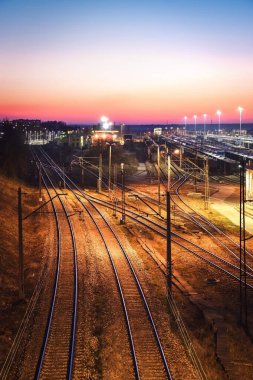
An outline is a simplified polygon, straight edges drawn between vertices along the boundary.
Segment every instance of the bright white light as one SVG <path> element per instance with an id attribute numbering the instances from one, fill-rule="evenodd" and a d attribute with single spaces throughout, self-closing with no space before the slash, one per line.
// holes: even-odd
<path id="1" fill-rule="evenodd" d="M 104 116 L 102 116 L 100 120 L 101 120 L 102 123 L 104 123 L 108 122 L 109 118 L 108 120 L 108 117 Z"/>
<path id="2" fill-rule="evenodd" d="M 103 122 L 102 127 L 102 128 L 107 130 L 109 127 L 109 123 L 107 122 Z"/>
<path id="3" fill-rule="evenodd" d="M 241 114 L 243 110 L 243 108 L 239 106 L 238 109 L 238 110 Z"/>
<path id="4" fill-rule="evenodd" d="M 206 119 L 207 115 L 208 114 L 203 114 L 204 119 Z"/>
<path id="5" fill-rule="evenodd" d="M 109 121 L 109 118 L 105 116 L 102 116 L 100 120 L 101 120 L 101 127 L 106 130 L 113 125 L 113 123 Z"/>
<path id="6" fill-rule="evenodd" d="M 216 112 L 219 117 L 221 115 L 221 111 L 220 110 L 216 110 L 218 111 Z"/>
<path id="7" fill-rule="evenodd" d="M 194 117 L 194 118 L 196 122 L 197 116 L 197 115 L 192 116 Z"/>

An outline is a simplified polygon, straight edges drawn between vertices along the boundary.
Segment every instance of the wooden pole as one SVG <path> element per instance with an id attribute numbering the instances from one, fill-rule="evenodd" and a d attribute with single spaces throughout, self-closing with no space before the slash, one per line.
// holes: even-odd
<path id="1" fill-rule="evenodd" d="M 20 186 L 18 189 L 18 236 L 19 256 L 19 299 L 21 299 L 21 300 L 25 298 L 24 283 L 24 270 L 23 249 L 23 240 L 22 219 L 22 194 Z"/>

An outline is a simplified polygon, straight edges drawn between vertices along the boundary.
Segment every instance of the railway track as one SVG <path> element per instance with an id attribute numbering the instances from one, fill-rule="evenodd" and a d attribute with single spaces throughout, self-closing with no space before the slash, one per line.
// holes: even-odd
<path id="1" fill-rule="evenodd" d="M 65 179 L 68 190 L 76 200 L 86 211 L 96 226 L 97 232 L 104 244 L 110 259 L 117 283 L 121 298 L 127 327 L 129 337 L 129 341 L 132 354 L 134 371 L 137 379 L 172 379 L 166 356 L 149 306 L 140 282 L 128 255 L 122 244 L 111 226 L 94 203 L 84 196 L 82 198 L 72 191 L 67 176 Z M 55 170 L 57 166 L 43 152 L 43 156 L 47 161 L 47 165 L 50 164 Z M 41 162 L 42 168 L 44 165 L 43 160 Z"/>
<path id="2" fill-rule="evenodd" d="M 235 264 L 240 261 L 240 245 L 235 241 L 232 238 L 204 216 L 198 212 L 186 202 L 183 199 L 180 193 L 180 189 L 187 181 L 190 177 L 191 173 L 183 175 L 181 173 L 181 178 L 180 178 L 172 184 L 171 201 L 176 209 L 176 214 L 202 231 L 214 241 L 219 249 L 220 254 L 222 254 L 224 259 L 230 260 L 230 262 Z M 250 264 L 246 264 L 247 270 L 248 272 L 253 273 L 252 264 L 253 266 L 253 256 L 251 252 L 247 251 L 247 256 L 250 261 Z M 162 173 L 165 179 L 166 177 L 165 173 Z M 153 200 L 153 204 L 157 204 L 155 200 Z"/>
<path id="3" fill-rule="evenodd" d="M 75 238 L 71 222 L 66 208 L 59 194 L 53 184 L 45 169 L 43 167 L 42 179 L 53 208 L 56 224 L 58 242 L 57 257 L 57 261 L 52 299 L 48 316 L 47 324 L 36 370 L 35 379 L 55 379 L 64 378 L 71 379 L 72 375 L 75 344 L 75 336 L 77 313 L 77 271 Z"/>
<path id="4" fill-rule="evenodd" d="M 202 215 L 194 209 L 188 204 L 184 201 L 180 193 L 180 188 L 184 185 L 186 181 L 182 181 L 174 190 L 176 195 L 176 201 L 174 196 L 172 199 L 179 210 L 181 215 L 186 219 L 192 222 L 210 236 L 217 243 L 219 247 L 223 250 L 230 256 L 236 259 L 238 263 L 240 259 L 240 245 L 235 241 L 227 234 L 218 227 L 213 223 L 209 221 L 206 217 Z M 253 256 L 251 252 L 247 251 L 247 255 L 250 260 L 251 264 L 247 266 L 248 271 L 253 272 L 251 265 L 253 265 Z"/>
<path id="5" fill-rule="evenodd" d="M 180 248 L 184 249 L 186 253 L 191 254 L 205 262 L 207 264 L 218 270 L 224 274 L 237 281 L 240 281 L 239 275 L 239 267 L 233 263 L 225 259 L 197 244 L 192 242 L 188 239 L 185 238 L 178 233 L 172 232 L 172 242 L 179 246 Z M 149 219 L 148 218 L 133 211 L 126 209 L 126 216 L 133 220 L 150 229 L 154 232 L 165 238 L 166 238 L 166 227 L 161 225 L 160 224 Z M 66 177 L 70 184 L 75 190 L 75 194 L 81 198 L 89 199 L 90 202 L 96 203 L 101 205 L 101 206 L 113 209 L 113 207 L 110 202 L 104 202 L 88 195 L 81 191 L 74 183 L 70 178 Z M 247 286 L 250 288 L 253 288 L 253 277 L 252 273 L 248 272 L 248 282 Z M 58 175 L 61 177 L 62 173 L 60 168 L 54 167 Z M 120 208 L 117 209 L 120 211 Z"/>

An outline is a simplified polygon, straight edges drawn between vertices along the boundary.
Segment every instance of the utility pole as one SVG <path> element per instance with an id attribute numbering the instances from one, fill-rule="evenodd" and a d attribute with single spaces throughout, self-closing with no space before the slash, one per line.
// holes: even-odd
<path id="1" fill-rule="evenodd" d="M 84 185 L 84 169 L 82 165 L 81 172 L 81 181 L 83 187 Z"/>
<path id="2" fill-rule="evenodd" d="M 113 190 L 113 199 L 114 203 L 113 208 L 113 216 L 117 217 L 116 216 L 117 200 L 116 194 L 117 184 L 117 165 L 115 162 L 114 167 L 114 173 Z"/>
<path id="3" fill-rule="evenodd" d="M 100 193 L 102 190 L 102 153 L 100 153 L 99 156 L 99 172 L 98 187 L 98 192 Z"/>
<path id="4" fill-rule="evenodd" d="M 114 179 L 113 190 L 116 191 L 117 185 L 117 165 L 115 162 L 114 167 Z"/>
<path id="5" fill-rule="evenodd" d="M 124 169 L 124 163 L 121 163 L 121 172 L 122 188 L 122 215 L 121 217 L 120 224 L 125 224 L 125 192 Z"/>
<path id="6" fill-rule="evenodd" d="M 180 144 L 179 155 L 179 163 L 180 169 L 182 166 L 182 157 L 183 149 L 181 145 Z"/>
<path id="7" fill-rule="evenodd" d="M 65 170 L 64 163 L 62 167 L 63 169 L 62 168 L 63 176 L 63 185 L 64 191 L 66 189 L 65 174 Z"/>
<path id="8" fill-rule="evenodd" d="M 245 195 L 245 163 L 243 160 L 240 165 L 240 323 L 245 326 L 246 329 L 248 329 L 248 312 L 247 289 L 247 275 L 246 254 L 246 234 L 245 211 L 245 205 L 247 201 Z"/>
<path id="9" fill-rule="evenodd" d="M 122 123 L 121 126 L 121 142 L 123 142 L 123 133 L 124 123 Z"/>
<path id="10" fill-rule="evenodd" d="M 160 216 L 161 214 L 161 186 L 160 169 L 160 147 L 158 144 L 157 153 L 157 158 L 158 174 L 158 212 Z"/>
<path id="11" fill-rule="evenodd" d="M 208 157 L 206 157 L 205 160 L 205 166 L 204 170 L 205 174 L 205 202 L 204 206 L 205 210 L 208 210 L 209 206 L 209 168 Z"/>
<path id="12" fill-rule="evenodd" d="M 42 187 L 41 172 L 41 162 L 39 162 L 39 201 L 42 202 Z"/>
<path id="13" fill-rule="evenodd" d="M 22 192 L 20 186 L 18 189 L 18 236 L 19 256 L 19 299 L 21 299 L 21 300 L 25 298 L 24 281 L 24 269 L 23 248 L 23 241 L 22 220 Z"/>
<path id="14" fill-rule="evenodd" d="M 81 183 L 83 187 L 84 185 L 84 170 L 83 165 L 84 167 L 83 152 L 83 146 L 81 152 L 82 152 L 81 159 Z"/>
<path id="15" fill-rule="evenodd" d="M 112 148 L 112 144 L 109 144 L 109 166 L 108 181 L 108 191 L 110 194 L 111 188 L 111 158 Z"/>
<path id="16" fill-rule="evenodd" d="M 172 265 L 171 244 L 171 219 L 170 194 L 171 174 L 171 158 L 169 154 L 169 152 L 167 156 L 168 160 L 168 177 L 167 188 L 166 197 L 167 217 L 167 266 L 168 296 L 170 296 L 172 289 Z"/>

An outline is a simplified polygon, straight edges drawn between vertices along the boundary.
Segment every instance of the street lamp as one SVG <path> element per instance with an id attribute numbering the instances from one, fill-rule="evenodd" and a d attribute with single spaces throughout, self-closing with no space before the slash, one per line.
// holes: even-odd
<path id="1" fill-rule="evenodd" d="M 240 116 L 240 130 L 239 134 L 240 138 L 240 146 L 241 144 L 241 131 L 242 117 L 243 108 L 240 106 L 239 105 L 238 109 Z"/>
<path id="2" fill-rule="evenodd" d="M 220 134 L 220 126 L 221 112 L 220 110 L 216 110 L 218 111 L 216 112 L 218 116 L 218 134 Z"/>
<path id="3" fill-rule="evenodd" d="M 207 114 L 205 114 L 203 115 L 204 119 L 204 138 L 206 134 L 206 120 Z"/>
<path id="4" fill-rule="evenodd" d="M 195 134 L 197 137 L 197 130 L 196 125 L 197 115 L 192 116 L 194 117 L 195 123 Z"/>

